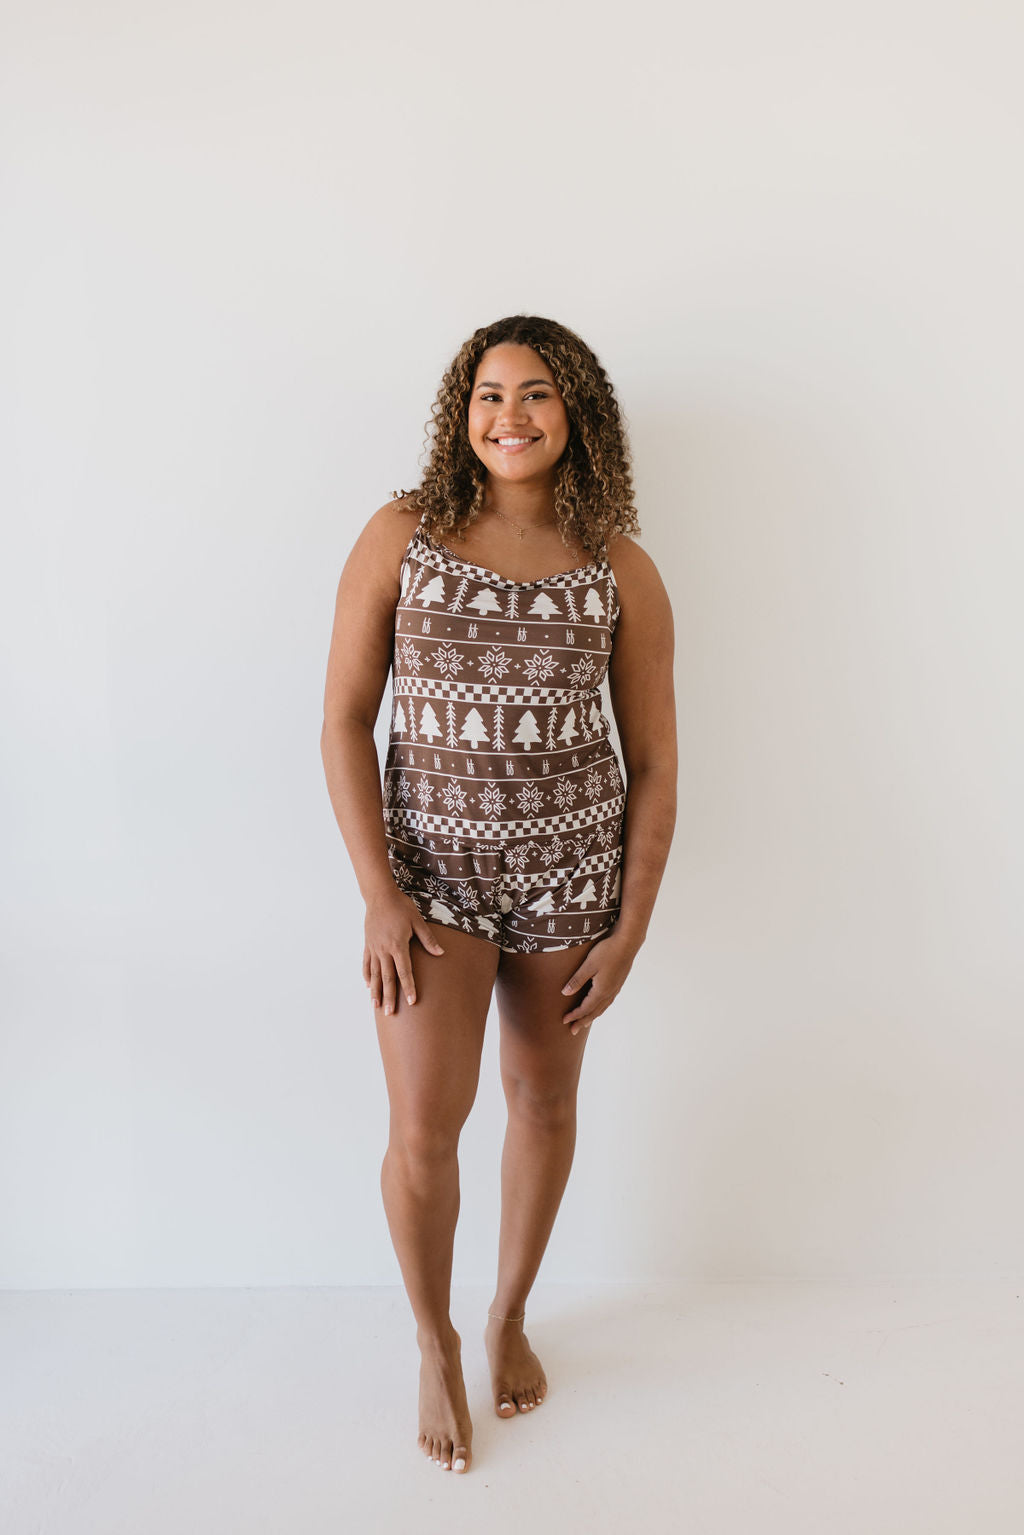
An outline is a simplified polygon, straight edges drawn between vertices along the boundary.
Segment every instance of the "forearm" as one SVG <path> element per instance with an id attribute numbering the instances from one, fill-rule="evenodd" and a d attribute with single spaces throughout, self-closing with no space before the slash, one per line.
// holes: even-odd
<path id="1" fill-rule="evenodd" d="M 384 830 L 380 767 L 372 728 L 354 718 L 323 724 L 321 751 L 330 799 L 364 901 L 369 901 L 375 894 L 394 888 L 388 857 Z"/>
<path id="2" fill-rule="evenodd" d="M 653 767 L 631 774 L 628 779 L 624 825 L 624 842 L 620 915 L 613 931 L 635 942 L 637 949 L 644 942 L 650 918 L 666 865 L 676 817 L 676 775 L 674 766 L 670 769 Z"/>

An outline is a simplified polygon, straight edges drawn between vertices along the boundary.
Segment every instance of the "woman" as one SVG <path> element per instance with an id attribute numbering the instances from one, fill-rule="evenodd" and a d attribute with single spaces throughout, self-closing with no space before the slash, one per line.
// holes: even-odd
<path id="1" fill-rule="evenodd" d="M 364 527 L 341 574 L 327 674 L 322 750 L 330 796 L 366 905 L 363 973 L 375 1011 L 390 1107 L 390 1138 L 380 1177 L 387 1221 L 415 1318 L 421 1355 L 418 1446 L 444 1469 L 469 1470 L 472 1432 L 455 1330 L 449 1314 L 453 1242 L 459 1204 L 458 1139 L 475 1096 L 485 1023 L 493 991 L 499 1010 L 501 1075 L 509 1112 L 502 1162 L 498 1280 L 485 1331 L 496 1413 L 508 1417 L 543 1403 L 547 1378 L 524 1333 L 525 1308 L 568 1178 L 576 1139 L 576 1091 L 589 1029 L 619 993 L 646 933 L 674 827 L 676 765 L 670 604 L 653 562 L 639 547 L 626 440 L 612 388 L 596 356 L 573 332 L 550 320 L 519 315 L 476 330 L 448 367 L 434 405 L 431 458 L 419 488 L 382 506 Z M 382 794 L 373 730 L 391 671 L 394 705 Z M 599 702 L 605 674 L 622 748 L 625 786 Z"/>

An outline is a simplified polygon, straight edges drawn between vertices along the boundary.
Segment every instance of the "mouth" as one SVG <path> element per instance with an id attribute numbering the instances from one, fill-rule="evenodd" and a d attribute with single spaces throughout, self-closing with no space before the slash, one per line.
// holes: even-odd
<path id="1" fill-rule="evenodd" d="M 525 451 L 537 441 L 540 437 L 507 435 L 509 436 L 491 437 L 486 439 L 501 451 L 507 453 L 515 453 Z"/>

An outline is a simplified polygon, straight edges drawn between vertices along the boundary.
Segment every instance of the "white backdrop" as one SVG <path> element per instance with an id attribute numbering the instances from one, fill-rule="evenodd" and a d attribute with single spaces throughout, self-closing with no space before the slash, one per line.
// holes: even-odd
<path id="1" fill-rule="evenodd" d="M 416 483 L 424 423 L 443 367 L 472 328 L 512 311 L 552 315 L 587 337 L 611 373 L 631 429 L 644 545 L 662 569 L 677 615 L 681 765 L 678 827 L 660 905 L 625 992 L 594 1029 L 585 1061 L 577 1161 L 541 1279 L 1000 1273 L 1024 1265 L 1018 1204 L 1024 1063 L 1021 412 L 1020 9 L 1010 3 L 683 6 L 394 4 L 382 9 L 191 0 L 169 6 L 7 0 L 1 50 L 3 184 L 3 927 L 0 1074 L 0 1282 L 8 1287 L 398 1283 L 378 1190 L 387 1098 L 361 972 L 362 908 L 326 793 L 319 753 L 323 680 L 337 575 L 360 526 L 393 489 Z M 502 1108 L 491 1017 L 480 1094 L 465 1134 L 456 1280 L 487 1282 L 494 1272 Z"/>

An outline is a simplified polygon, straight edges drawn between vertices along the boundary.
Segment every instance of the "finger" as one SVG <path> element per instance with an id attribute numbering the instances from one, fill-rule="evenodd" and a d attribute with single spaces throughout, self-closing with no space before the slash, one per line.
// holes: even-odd
<path id="1" fill-rule="evenodd" d="M 382 1000 L 385 1017 L 392 1014 L 396 1011 L 396 985 L 394 965 L 391 956 L 389 955 L 382 960 Z"/>
<path id="2" fill-rule="evenodd" d="M 562 988 L 563 995 L 571 995 L 580 990 L 592 976 L 595 972 L 596 966 L 585 962 L 580 967 L 569 979 Z"/>
<path id="3" fill-rule="evenodd" d="M 371 956 L 370 967 L 370 994 L 372 1003 L 375 1008 L 380 1006 L 381 1000 L 381 976 L 379 963 L 375 956 Z"/>
<path id="4" fill-rule="evenodd" d="M 409 1004 L 414 1004 L 416 1000 L 416 993 L 414 976 L 408 947 L 396 951 L 393 957 L 398 976 L 398 983 Z"/>
<path id="5" fill-rule="evenodd" d="M 421 943 L 429 952 L 440 955 L 446 952 L 431 932 L 428 925 L 424 923 L 413 923 L 415 935 Z"/>
<path id="6" fill-rule="evenodd" d="M 365 986 L 369 986 L 370 982 L 370 958 L 368 948 L 364 948 L 362 964 L 362 974 Z"/>

